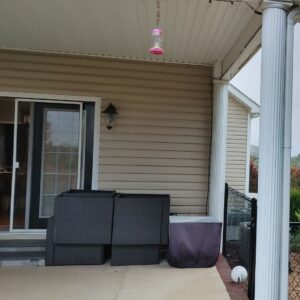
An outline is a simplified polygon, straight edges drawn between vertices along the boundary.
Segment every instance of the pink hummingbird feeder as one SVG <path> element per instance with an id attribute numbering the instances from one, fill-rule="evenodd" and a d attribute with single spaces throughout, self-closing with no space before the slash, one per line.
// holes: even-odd
<path id="1" fill-rule="evenodd" d="M 162 47 L 162 40 L 163 42 L 162 34 L 162 30 L 158 28 L 154 28 L 152 31 L 153 47 L 150 48 L 149 51 L 151 54 L 156 55 L 162 55 L 164 54 L 164 50 Z"/>

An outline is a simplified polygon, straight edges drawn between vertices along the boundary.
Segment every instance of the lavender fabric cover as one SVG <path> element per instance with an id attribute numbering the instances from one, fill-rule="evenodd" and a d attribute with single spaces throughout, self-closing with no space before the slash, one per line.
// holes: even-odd
<path id="1" fill-rule="evenodd" d="M 207 218 L 192 219 L 180 221 L 180 216 L 179 219 L 171 220 L 170 227 L 169 240 L 168 261 L 171 266 L 181 268 L 202 268 L 211 267 L 215 265 L 220 252 L 221 232 L 222 224 L 218 222 L 212 222 Z"/>

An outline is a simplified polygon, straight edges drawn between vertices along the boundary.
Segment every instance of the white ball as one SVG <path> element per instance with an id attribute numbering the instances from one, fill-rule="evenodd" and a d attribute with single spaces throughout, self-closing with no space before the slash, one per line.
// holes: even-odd
<path id="1" fill-rule="evenodd" d="M 247 270 L 242 266 L 235 266 L 231 272 L 231 276 L 232 280 L 236 283 L 241 283 L 246 281 L 247 280 L 248 274 Z"/>

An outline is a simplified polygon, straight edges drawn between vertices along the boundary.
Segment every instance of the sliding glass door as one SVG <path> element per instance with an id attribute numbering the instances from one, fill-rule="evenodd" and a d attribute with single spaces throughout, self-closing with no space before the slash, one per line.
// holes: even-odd
<path id="1" fill-rule="evenodd" d="M 62 192 L 72 189 L 90 187 L 93 147 L 90 142 L 93 134 L 94 104 L 89 103 L 62 101 L 53 101 L 30 99 L 16 99 L 15 103 L 13 151 L 11 202 L 10 219 L 10 230 L 27 229 L 41 229 L 46 228 L 47 220 L 53 214 L 55 197 Z"/>
<path id="2" fill-rule="evenodd" d="M 8 231 L 40 229 L 45 229 L 47 222 L 47 218 L 53 214 L 54 204 L 54 198 L 62 192 L 70 189 L 79 188 L 91 189 L 93 169 L 94 141 L 94 124 L 95 102 L 81 102 L 57 100 L 21 99 L 0 97 L 0 231 Z"/>

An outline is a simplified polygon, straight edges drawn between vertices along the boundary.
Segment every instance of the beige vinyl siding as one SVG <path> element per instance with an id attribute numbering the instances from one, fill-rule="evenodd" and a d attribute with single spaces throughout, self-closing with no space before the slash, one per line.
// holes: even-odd
<path id="1" fill-rule="evenodd" d="M 102 98 L 102 111 L 111 101 L 116 107 L 119 114 L 112 131 L 106 129 L 103 114 L 101 118 L 99 182 L 100 189 L 115 189 L 121 192 L 144 193 L 167 193 L 171 195 L 171 211 L 177 213 L 206 214 L 208 187 L 209 160 L 211 133 L 211 107 L 212 103 L 211 68 L 205 67 L 156 63 L 147 63 L 124 60 L 111 60 L 107 59 L 21 53 L 0 53 L 0 90 L 90 96 L 97 96 Z"/>
<path id="2" fill-rule="evenodd" d="M 248 122 L 248 110 L 234 99 L 229 96 L 228 109 L 228 117 L 227 140 L 227 152 L 226 175 L 226 182 L 232 187 L 245 194 L 246 174 L 247 148 Z"/>

